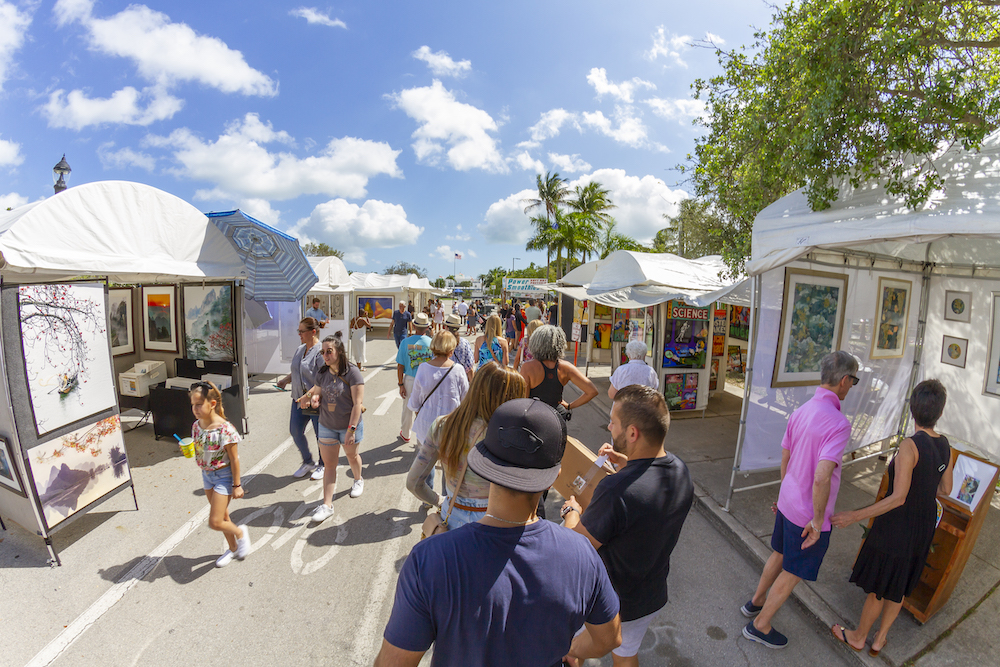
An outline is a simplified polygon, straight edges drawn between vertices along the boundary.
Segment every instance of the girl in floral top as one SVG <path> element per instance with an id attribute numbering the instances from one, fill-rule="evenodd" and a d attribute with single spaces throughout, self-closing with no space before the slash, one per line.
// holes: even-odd
<path id="1" fill-rule="evenodd" d="M 210 506 L 209 525 L 211 529 L 223 532 L 229 547 L 216 561 L 216 567 L 225 567 L 235 558 L 242 560 L 248 555 L 251 546 L 248 526 L 237 526 L 231 521 L 228 510 L 230 498 L 242 498 L 244 493 L 241 483 L 241 472 L 237 446 L 240 438 L 232 424 L 225 419 L 221 403 L 221 393 L 215 385 L 209 382 L 197 382 L 192 385 L 190 396 L 193 414 L 197 418 L 192 427 L 196 461 L 202 472 L 205 494 Z"/>

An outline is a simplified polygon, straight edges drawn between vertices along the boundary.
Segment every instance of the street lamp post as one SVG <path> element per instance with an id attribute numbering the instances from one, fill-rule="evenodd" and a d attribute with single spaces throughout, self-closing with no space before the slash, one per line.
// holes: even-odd
<path id="1" fill-rule="evenodd" d="M 511 274 L 513 274 L 514 270 L 514 262 L 517 261 L 518 261 L 522 258 L 512 257 L 512 265 Z"/>
<path id="2" fill-rule="evenodd" d="M 54 194 L 58 194 L 68 188 L 66 181 L 67 181 L 72 170 L 66 161 L 64 153 L 62 158 L 53 169 Z"/>

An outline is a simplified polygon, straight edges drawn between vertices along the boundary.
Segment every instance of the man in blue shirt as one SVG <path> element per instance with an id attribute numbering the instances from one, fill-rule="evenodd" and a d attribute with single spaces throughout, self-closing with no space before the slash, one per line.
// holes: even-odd
<path id="1" fill-rule="evenodd" d="M 400 394 L 403 400 L 400 437 L 405 443 L 410 440 L 414 414 L 407 406 L 407 399 L 412 389 L 418 366 L 425 361 L 430 361 L 434 356 L 430 349 L 431 338 L 427 336 L 426 332 L 430 325 L 430 318 L 424 313 L 420 313 L 413 320 L 413 327 L 417 334 L 398 340 L 397 365 L 397 373 Z M 401 308 L 406 306 L 401 302 Z"/>
<path id="2" fill-rule="evenodd" d="M 401 300 L 397 311 L 393 312 L 392 319 L 392 324 L 389 328 L 389 334 L 386 338 L 393 337 L 398 350 L 401 342 L 411 328 L 410 324 L 413 319 L 413 315 L 407 310 L 407 303 Z"/>
<path id="3" fill-rule="evenodd" d="M 415 667 L 433 643 L 432 667 L 474 667 L 494 665 L 525 667 L 558 667 L 566 656 L 574 658 L 574 631 L 584 625 L 594 646 L 606 652 L 620 644 L 619 602 L 600 558 L 584 537 L 548 521 L 540 520 L 534 512 L 542 492 L 556 480 L 566 444 L 566 424 L 551 407 L 533 399 L 515 399 L 500 406 L 491 417 L 484 440 L 468 453 L 468 467 L 491 483 L 487 509 L 482 520 L 423 540 L 415 546 L 400 571 L 393 608 L 375 667 Z"/>
<path id="4" fill-rule="evenodd" d="M 329 319 L 320 307 L 321 300 L 317 297 L 314 297 L 312 301 L 312 307 L 306 310 L 304 317 L 313 317 L 320 325 L 321 330 L 329 323 Z"/>

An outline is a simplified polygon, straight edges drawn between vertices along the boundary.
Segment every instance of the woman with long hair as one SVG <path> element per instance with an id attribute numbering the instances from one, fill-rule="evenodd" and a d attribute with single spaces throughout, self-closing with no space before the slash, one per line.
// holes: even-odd
<path id="1" fill-rule="evenodd" d="M 503 323 L 498 315 L 492 314 L 487 320 L 484 334 L 477 337 L 474 347 L 478 355 L 478 364 L 479 368 L 492 361 L 504 366 L 509 365 L 509 342 L 502 334 Z"/>
<path id="2" fill-rule="evenodd" d="M 427 482 L 438 460 L 442 462 L 448 489 L 456 495 L 454 507 L 449 516 L 444 517 L 450 530 L 468 523 L 478 521 L 486 511 L 490 484 L 467 467 L 460 480 L 459 475 L 465 465 L 468 452 L 485 434 L 488 423 L 495 410 L 506 401 L 527 397 L 527 385 L 523 377 L 511 368 L 490 361 L 474 374 L 470 389 L 461 403 L 450 415 L 440 417 L 433 422 L 420 446 L 407 478 L 407 489 L 425 503 L 442 508 L 445 515 L 451 498 L 439 496 Z"/>
<path id="3" fill-rule="evenodd" d="M 298 332 L 300 344 L 293 355 L 290 367 L 290 374 L 278 380 L 275 384 L 282 389 L 291 384 L 292 402 L 289 426 L 290 434 L 302 458 L 302 465 L 292 474 L 296 479 L 312 474 L 315 481 L 323 477 L 323 464 L 321 459 L 317 462 L 313 459 L 305 433 L 310 422 L 318 440 L 319 434 L 319 414 L 306 414 L 299 406 L 297 398 L 316 383 L 317 374 L 323 365 L 319 336 L 320 324 L 314 317 L 305 317 L 299 321 Z"/>
<path id="4" fill-rule="evenodd" d="M 366 335 L 367 329 L 371 327 L 371 322 L 364 312 L 360 312 L 351 322 L 351 352 L 359 371 L 365 371 L 364 365 L 366 362 Z"/>
<path id="5" fill-rule="evenodd" d="M 520 342 L 514 364 L 514 369 L 520 369 L 522 364 L 534 358 L 528 346 L 531 335 L 536 329 L 544 324 L 540 319 L 536 319 L 529 322 L 525 330 L 525 335 Z"/>

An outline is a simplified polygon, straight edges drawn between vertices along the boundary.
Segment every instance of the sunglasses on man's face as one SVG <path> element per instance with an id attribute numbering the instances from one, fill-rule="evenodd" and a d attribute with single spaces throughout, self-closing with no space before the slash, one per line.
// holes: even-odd
<path id="1" fill-rule="evenodd" d="M 858 377 L 851 375 L 846 376 L 852 379 L 852 386 L 856 386 L 861 381 Z"/>

